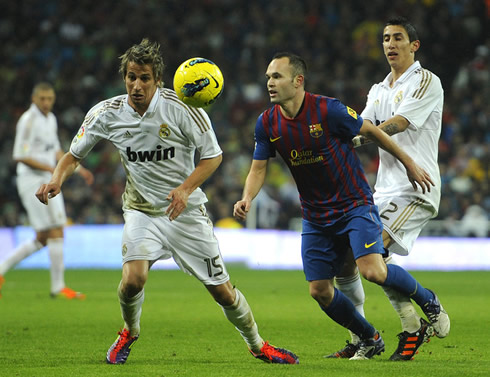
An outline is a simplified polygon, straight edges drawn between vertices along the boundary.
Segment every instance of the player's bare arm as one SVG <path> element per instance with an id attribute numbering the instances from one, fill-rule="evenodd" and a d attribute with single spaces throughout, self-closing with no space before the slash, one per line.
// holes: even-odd
<path id="1" fill-rule="evenodd" d="M 35 194 L 39 201 L 47 205 L 49 199 L 53 198 L 60 193 L 62 185 L 67 178 L 72 175 L 76 168 L 78 167 L 80 160 L 76 158 L 68 151 L 61 159 L 58 163 L 54 171 L 50 182 L 46 184 L 41 185 Z"/>
<path id="2" fill-rule="evenodd" d="M 253 160 L 250 170 L 245 183 L 242 199 L 236 202 L 234 206 L 233 215 L 236 219 L 245 220 L 248 212 L 250 208 L 252 200 L 254 199 L 259 192 L 265 180 L 268 160 Z"/>
<path id="3" fill-rule="evenodd" d="M 382 130 L 386 133 L 391 136 L 404 131 L 408 128 L 409 123 L 407 119 L 399 115 L 397 115 L 384 122 L 377 127 Z M 372 143 L 372 140 L 362 135 L 359 135 L 355 137 L 354 136 L 353 141 L 354 147 L 358 147 L 367 144 Z M 364 121 L 373 124 L 368 119 Z"/>
<path id="4" fill-rule="evenodd" d="M 417 190 L 417 182 L 420 186 L 424 194 L 426 190 L 430 193 L 430 185 L 434 186 L 434 183 L 428 173 L 424 169 L 417 165 L 413 159 L 406 153 L 384 132 L 370 122 L 364 121 L 360 130 L 360 134 L 372 140 L 380 147 L 398 159 L 406 168 L 408 178 L 415 190 Z"/>
<path id="5" fill-rule="evenodd" d="M 221 163 L 222 159 L 222 154 L 216 157 L 207 159 L 201 159 L 194 170 L 184 182 L 179 186 L 171 191 L 166 198 L 171 202 L 166 211 L 166 215 L 172 220 L 176 219 L 185 209 L 187 205 L 188 198 L 193 191 L 202 184 L 205 180 L 211 176 Z"/>

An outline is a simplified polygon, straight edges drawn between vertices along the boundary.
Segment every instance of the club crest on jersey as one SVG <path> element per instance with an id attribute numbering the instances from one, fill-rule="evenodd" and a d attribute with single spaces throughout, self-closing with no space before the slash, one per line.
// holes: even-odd
<path id="1" fill-rule="evenodd" d="M 159 134 L 160 138 L 167 138 L 170 134 L 170 130 L 167 124 L 161 124 L 160 127 Z"/>
<path id="2" fill-rule="evenodd" d="M 403 92 L 400 90 L 396 95 L 394 99 L 394 103 L 396 103 L 396 104 L 402 101 L 403 97 Z"/>
<path id="3" fill-rule="evenodd" d="M 309 125 L 309 131 L 311 136 L 315 138 L 318 138 L 323 135 L 323 128 L 322 130 L 321 124 L 311 124 L 313 125 Z"/>
<path id="4" fill-rule="evenodd" d="M 346 106 L 348 114 L 352 117 L 357 120 L 358 116 L 356 111 L 351 108 L 347 106 Z"/>

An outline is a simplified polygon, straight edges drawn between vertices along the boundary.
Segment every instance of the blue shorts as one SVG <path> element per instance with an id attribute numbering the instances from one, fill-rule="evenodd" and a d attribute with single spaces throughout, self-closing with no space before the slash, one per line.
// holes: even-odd
<path id="1" fill-rule="evenodd" d="M 318 224 L 303 219 L 302 244 L 302 256 L 304 273 L 307 281 L 331 279 L 341 272 L 347 254 L 351 247 L 355 258 L 374 253 L 384 254 L 382 235 L 383 226 L 380 219 L 377 206 L 373 205 L 366 205 L 354 208 L 346 213 L 343 217 L 332 224 Z"/>

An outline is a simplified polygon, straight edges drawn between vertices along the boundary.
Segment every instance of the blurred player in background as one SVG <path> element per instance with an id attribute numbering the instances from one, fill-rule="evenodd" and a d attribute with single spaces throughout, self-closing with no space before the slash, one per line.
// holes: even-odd
<path id="1" fill-rule="evenodd" d="M 344 105 L 336 99 L 305 92 L 306 64 L 301 57 L 288 53 L 279 53 L 274 56 L 266 72 L 268 93 L 274 106 L 260 115 L 255 128 L 255 138 L 256 144 L 251 168 L 246 180 L 242 199 L 234 205 L 234 215 L 238 218 L 244 220 L 265 179 L 268 160 L 278 152 L 287 164 L 297 185 L 300 196 L 303 217 L 302 250 L 303 267 L 311 295 L 329 317 L 358 336 L 361 341 L 351 360 L 368 359 L 384 351 L 384 343 L 379 333 L 355 308 L 352 302 L 334 286 L 334 277 L 341 272 L 345 260 L 351 249 L 362 275 L 368 280 L 382 286 L 387 286 L 411 296 L 422 308 L 427 315 L 437 320 L 440 307 L 437 298 L 433 292 L 422 287 L 407 271 L 396 265 L 386 266 L 383 260 L 382 224 L 369 186 L 358 158 L 354 151 L 351 139 L 358 134 L 368 137 L 396 158 L 404 168 L 405 177 L 414 190 L 428 191 L 432 182 L 428 174 L 421 168 L 383 132 L 357 115 L 355 111 Z"/>
<path id="2" fill-rule="evenodd" d="M 438 164 L 438 142 L 441 131 L 444 93 L 440 80 L 435 74 L 421 67 L 420 63 L 415 60 L 415 52 L 421 47 L 415 27 L 405 18 L 395 18 L 388 21 L 383 32 L 383 50 L 392 72 L 380 83 L 373 85 L 368 95 L 367 105 L 361 115 L 366 122 L 376 125 L 388 134 L 422 167 L 428 172 L 434 181 L 434 187 L 428 192 L 414 191 L 405 178 L 405 168 L 392 156 L 379 148 L 380 163 L 375 186 L 374 200 L 379 209 L 384 228 L 383 233 L 384 247 L 390 252 L 385 259 L 386 264 L 396 264 L 390 255 L 394 253 L 401 255 L 409 254 L 418 235 L 430 219 L 437 216 L 440 200 L 441 182 Z M 442 338 L 448 335 L 450 328 L 449 318 L 441 305 L 443 313 L 442 321 L 433 321 L 433 330 L 428 322 L 418 315 L 409 297 L 389 287 L 383 286 L 384 290 L 401 321 L 402 329 L 397 350 L 391 355 L 390 360 L 411 360 L 421 345 L 428 340 L 433 333 Z M 364 294 L 360 277 L 352 264 L 336 281 L 337 287 L 353 301 L 360 312 L 363 313 Z M 327 357 L 348 357 L 356 351 L 359 341 L 358 337 L 352 336 L 352 343 L 347 342 L 347 347 Z M 357 147 L 370 141 L 362 136 L 356 136 L 353 141 Z"/>
<path id="3" fill-rule="evenodd" d="M 179 99 L 174 91 L 163 87 L 162 79 L 164 66 L 159 44 L 144 39 L 139 45 L 132 46 L 121 57 L 120 71 L 126 84 L 127 95 L 122 95 L 100 102 L 89 111 L 77 135 L 72 142 L 70 150 L 60 161 L 50 182 L 41 186 L 36 195 L 45 205 L 58 195 L 62 185 L 78 164 L 101 139 L 110 140 L 119 151 L 127 176 L 126 188 L 122 198 L 125 223 L 122 240 L 123 269 L 118 294 L 124 325 L 116 340 L 107 352 L 106 361 L 112 364 L 125 364 L 133 344 L 140 336 L 140 319 L 144 297 L 144 288 L 150 268 L 155 261 L 172 257 L 182 271 L 192 275 L 202 282 L 223 310 L 226 317 L 237 329 L 256 358 L 272 363 L 298 364 L 297 356 L 286 350 L 272 346 L 261 338 L 251 310 L 243 294 L 231 285 L 205 206 L 206 196 L 199 186 L 217 169 L 222 160 L 222 154 L 209 118 L 204 110 L 187 106 Z M 196 150 L 201 158 L 195 167 L 194 161 Z"/>
<path id="4" fill-rule="evenodd" d="M 0 264 L 0 290 L 5 280 L 3 276 L 9 270 L 24 259 L 47 245 L 49 252 L 50 261 L 51 293 L 52 297 L 60 296 L 70 299 L 80 299 L 86 296 L 65 286 L 64 275 L 63 248 L 63 228 L 67 220 L 63 198 L 61 194 L 47 206 L 42 205 L 35 197 L 36 191 L 42 183 L 50 180 L 58 159 L 63 156 L 57 132 L 57 120 L 55 115 L 51 112 L 55 102 L 55 91 L 51 84 L 42 81 L 34 87 L 32 94 L 32 103 L 30 107 L 20 118 L 16 127 L 16 134 L 13 153 L 13 158 L 17 163 L 17 189 L 31 225 L 36 232 L 36 238 L 21 244 Z M 93 175 L 86 169 L 80 166 L 78 172 L 90 186 L 93 181 Z"/>

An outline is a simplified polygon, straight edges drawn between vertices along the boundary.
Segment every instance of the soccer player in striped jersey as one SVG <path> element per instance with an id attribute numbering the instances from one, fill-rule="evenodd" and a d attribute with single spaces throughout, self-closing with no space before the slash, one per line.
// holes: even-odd
<path id="1" fill-rule="evenodd" d="M 132 346 L 139 337 L 145 283 L 152 264 L 159 259 L 173 258 L 181 270 L 197 278 L 207 289 L 223 310 L 226 317 L 237 329 L 254 357 L 269 363 L 298 364 L 298 358 L 294 353 L 271 345 L 260 336 L 252 311 L 243 294 L 231 284 L 212 226 L 204 205 L 208 200 L 199 186 L 220 166 L 222 154 L 209 118 L 204 110 L 188 106 L 181 101 L 173 90 L 164 88 L 162 79 L 164 66 L 159 44 L 144 38 L 141 43 L 130 47 L 121 57 L 120 70 L 128 93 L 100 102 L 89 111 L 78 133 L 73 139 L 70 149 L 59 162 L 50 182 L 41 186 L 37 193 L 38 200 L 46 204 L 59 193 L 62 184 L 79 163 L 100 140 L 109 140 L 119 152 L 127 177 L 126 187 L 122 198 L 125 223 L 122 238 L 122 279 L 119 285 L 118 293 L 124 326 L 107 352 L 106 361 L 111 364 L 122 364 L 126 362 Z M 197 150 L 200 159 L 196 166 L 194 160 Z"/>
<path id="2" fill-rule="evenodd" d="M 56 117 L 52 111 L 56 98 L 55 90 L 49 82 L 40 82 L 34 86 L 31 98 L 32 102 L 30 108 L 22 114 L 17 124 L 13 153 L 13 158 L 17 164 L 17 187 L 20 199 L 27 213 L 30 225 L 34 228 L 36 235 L 35 239 L 26 241 L 17 246 L 0 264 L 0 291 L 5 280 L 4 274 L 27 257 L 46 246 L 48 250 L 50 262 L 50 293 L 53 298 L 58 297 L 69 299 L 84 299 L 85 295 L 70 288 L 65 285 L 63 252 L 64 236 L 63 228 L 67 220 L 63 196 L 59 195 L 49 206 L 41 205 L 34 195 L 39 186 L 44 182 L 50 179 L 56 165 L 56 161 L 62 157 L 63 153 L 58 136 L 58 125 Z M 78 172 L 89 186 L 93 181 L 93 176 L 91 172 L 80 166 Z"/>
<path id="3" fill-rule="evenodd" d="M 429 191 L 432 183 L 429 175 L 421 168 L 386 134 L 336 99 L 305 92 L 306 64 L 302 58 L 290 53 L 278 53 L 273 58 L 266 71 L 268 93 L 273 106 L 259 116 L 255 129 L 256 144 L 251 167 L 245 185 L 242 198 L 234 206 L 234 215 L 241 220 L 245 219 L 252 202 L 264 183 L 268 159 L 279 153 L 289 168 L 298 188 L 302 209 L 303 224 L 302 237 L 302 257 L 304 271 L 311 295 L 330 318 L 350 330 L 360 338 L 359 346 L 351 357 L 352 360 L 368 359 L 384 351 L 384 343 L 379 333 L 355 308 L 352 302 L 334 286 L 334 277 L 341 272 L 345 260 L 351 249 L 361 273 L 368 280 L 383 286 L 388 286 L 412 297 L 421 307 L 431 304 L 435 297 L 431 291 L 422 287 L 410 274 L 399 266 L 391 265 L 387 267 L 383 260 L 382 224 L 363 170 L 353 147 L 352 138 L 359 134 L 364 135 L 395 156 L 404 167 L 413 190 Z"/>
<path id="4" fill-rule="evenodd" d="M 379 209 L 383 225 L 383 242 L 390 254 L 407 255 L 411 250 L 416 239 L 427 222 L 437 215 L 441 192 L 441 180 L 437 161 L 438 153 L 438 142 L 441 131 L 443 104 L 443 89 L 439 78 L 433 73 L 421 67 L 420 63 L 415 60 L 415 53 L 421 46 L 415 27 L 407 20 L 401 17 L 388 20 L 383 32 L 383 49 L 391 71 L 382 82 L 373 85 L 368 95 L 367 105 L 361 115 L 366 122 L 376 125 L 390 136 L 422 167 L 429 173 L 435 185 L 430 191 L 414 191 L 405 178 L 404 167 L 391 155 L 379 148 L 380 163 L 375 186 L 374 200 Z M 441 305 L 439 313 L 429 316 L 430 324 L 418 315 L 409 297 L 389 287 L 383 286 L 384 290 L 401 321 L 402 328 L 397 349 L 389 359 L 394 360 L 411 360 L 421 345 L 428 340 L 433 333 L 442 338 L 448 335 L 451 321 Z M 337 287 L 355 302 L 361 313 L 364 296 L 361 280 L 355 269 L 351 269 L 336 280 Z M 348 343 L 347 347 L 331 356 L 340 357 L 349 350 L 353 350 L 358 339 L 353 338 L 352 343 Z M 362 136 L 355 136 L 354 145 L 364 144 L 370 141 Z M 385 258 L 386 263 L 395 265 L 391 255 Z"/>

